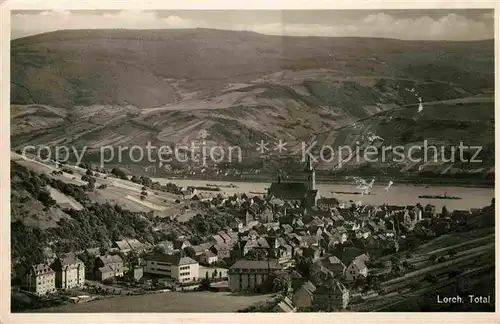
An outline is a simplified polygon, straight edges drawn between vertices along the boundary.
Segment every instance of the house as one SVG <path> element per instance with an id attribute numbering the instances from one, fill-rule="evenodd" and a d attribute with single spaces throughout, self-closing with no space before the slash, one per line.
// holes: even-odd
<path id="1" fill-rule="evenodd" d="M 136 239 L 127 239 L 126 241 L 130 247 L 130 250 L 136 252 L 144 252 L 146 248 L 146 245 Z"/>
<path id="2" fill-rule="evenodd" d="M 219 234 L 222 238 L 224 240 L 223 244 L 224 243 L 228 245 L 232 245 L 233 244 L 233 240 L 231 236 L 228 234 L 224 232 L 224 233 Z"/>
<path id="3" fill-rule="evenodd" d="M 228 271 L 229 288 L 232 292 L 241 291 L 253 291 L 266 281 L 271 274 L 275 273 L 281 269 L 281 267 L 277 260 L 271 259 L 267 261 L 245 260 L 238 260 Z"/>
<path id="4" fill-rule="evenodd" d="M 227 231 L 227 235 L 230 237 L 231 241 L 231 245 L 232 245 L 238 241 L 239 237 L 238 232 L 233 231 L 229 231 L 228 233 Z"/>
<path id="5" fill-rule="evenodd" d="M 209 250 L 215 254 L 218 258 L 219 259 L 230 258 L 231 247 L 228 245 L 223 243 L 221 244 L 216 244 L 212 246 Z"/>
<path id="6" fill-rule="evenodd" d="M 163 276 L 171 278 L 180 283 L 196 281 L 199 276 L 199 263 L 191 258 L 180 254 L 172 255 L 157 253 L 146 255 L 145 260 L 146 264 L 144 270 L 145 273 Z"/>
<path id="7" fill-rule="evenodd" d="M 187 240 L 175 240 L 173 243 L 174 250 L 183 250 L 187 247 L 191 247 L 191 243 Z"/>
<path id="8" fill-rule="evenodd" d="M 144 267 L 142 266 L 135 266 L 130 269 L 129 274 L 130 279 L 134 280 L 135 281 L 140 281 L 143 277 L 144 271 Z"/>
<path id="9" fill-rule="evenodd" d="M 63 290 L 79 287 L 83 287 L 85 280 L 85 267 L 84 263 L 80 260 L 74 257 L 60 257 L 55 260 L 51 267 L 55 272 L 55 282 L 56 288 L 65 289 Z"/>
<path id="10" fill-rule="evenodd" d="M 335 215 L 331 216 L 331 220 L 333 221 L 333 226 L 337 227 L 339 226 L 343 226 L 345 224 L 345 220 L 343 216 L 339 214 L 340 215 Z"/>
<path id="11" fill-rule="evenodd" d="M 284 224 L 280 226 L 282 227 L 285 234 L 292 233 L 293 231 L 293 229 L 291 225 L 287 224 Z"/>
<path id="12" fill-rule="evenodd" d="M 337 280 L 333 279 L 316 287 L 316 289 L 313 294 L 312 304 L 314 308 L 314 306 L 326 311 L 346 309 L 349 301 L 349 292 L 343 284 Z"/>
<path id="13" fill-rule="evenodd" d="M 307 228 L 314 232 L 318 229 L 320 228 L 324 228 L 325 224 L 320 218 L 315 216 L 307 225 Z"/>
<path id="14" fill-rule="evenodd" d="M 278 239 L 279 245 L 276 252 L 276 253 L 279 260 L 279 263 L 284 263 L 288 262 L 292 259 L 293 255 L 293 250 L 292 246 L 285 241 L 283 237 Z"/>
<path id="15" fill-rule="evenodd" d="M 332 198 L 320 197 L 317 202 L 317 206 L 323 209 L 330 209 L 335 208 L 339 206 L 339 202 L 338 199 L 334 198 Z"/>
<path id="16" fill-rule="evenodd" d="M 209 240 L 210 243 L 215 244 L 224 244 L 225 242 L 224 240 L 220 235 L 216 234 L 217 235 L 212 235 Z"/>
<path id="17" fill-rule="evenodd" d="M 359 278 L 362 277 L 366 278 L 368 274 L 368 269 L 365 262 L 369 261 L 369 257 L 365 254 L 362 254 L 353 259 L 352 261 L 347 268 L 345 272 L 345 276 L 347 281 L 354 281 Z"/>
<path id="18" fill-rule="evenodd" d="M 259 217 L 260 221 L 263 223 L 270 223 L 274 221 L 274 214 L 271 208 L 265 208 L 261 213 Z"/>
<path id="19" fill-rule="evenodd" d="M 204 252 L 203 252 L 200 257 L 201 262 L 203 262 L 207 264 L 213 264 L 217 262 L 218 261 L 218 257 L 217 254 L 213 253 L 213 252 L 209 250 Z"/>
<path id="20" fill-rule="evenodd" d="M 309 307 L 312 305 L 313 298 L 313 294 L 316 289 L 316 288 L 310 281 L 306 281 L 293 295 L 292 300 L 295 306 L 299 309 Z"/>
<path id="21" fill-rule="evenodd" d="M 124 274 L 124 263 L 122 258 L 118 255 L 107 255 L 103 256 L 98 256 L 95 261 L 95 270 L 94 274 L 97 280 L 103 281 L 109 278 L 118 277 L 122 277 Z"/>
<path id="22" fill-rule="evenodd" d="M 43 295 L 54 292 L 56 291 L 55 280 L 55 272 L 49 265 L 44 263 L 39 263 L 41 264 L 36 264 L 30 267 L 26 273 L 24 283 L 27 290 L 34 293 L 38 295 Z"/>
<path id="23" fill-rule="evenodd" d="M 241 241 L 236 244 L 235 248 L 241 251 L 241 252 L 243 256 L 247 254 L 248 252 L 254 248 L 258 248 L 259 246 L 257 240 L 245 239 L 243 238 Z"/>
<path id="24" fill-rule="evenodd" d="M 205 252 L 209 250 L 212 245 L 210 242 L 206 242 L 208 243 L 203 243 L 198 245 L 192 246 L 192 247 L 195 252 L 195 256 L 200 256 Z"/>
<path id="25" fill-rule="evenodd" d="M 121 240 L 119 241 L 115 241 L 112 246 L 112 248 L 117 248 L 121 253 L 126 254 L 130 252 L 131 250 L 130 246 L 126 240 Z"/>
<path id="26" fill-rule="evenodd" d="M 284 297 L 281 301 L 276 304 L 272 309 L 272 312 L 295 312 L 296 310 L 296 308 L 293 303 L 288 297 Z"/>
<path id="27" fill-rule="evenodd" d="M 343 278 L 345 274 L 345 272 L 347 268 L 341 260 L 335 256 L 331 256 L 326 259 L 324 263 L 323 261 L 324 266 L 333 272 L 335 278 Z"/>

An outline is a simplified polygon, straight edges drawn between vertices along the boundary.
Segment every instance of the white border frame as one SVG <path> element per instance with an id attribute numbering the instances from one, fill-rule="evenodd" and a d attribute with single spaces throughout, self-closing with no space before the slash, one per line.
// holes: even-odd
<path id="1" fill-rule="evenodd" d="M 0 323 L 98 323 L 128 323 L 132 322 L 153 323 L 173 322 L 178 323 L 247 323 L 281 321 L 292 324 L 306 322 L 310 324 L 331 322 L 382 323 L 500 323 L 499 309 L 500 299 L 498 277 L 500 268 L 496 267 L 496 313 L 383 313 L 298 313 L 276 314 L 240 313 L 95 313 L 77 314 L 73 313 L 47 314 L 10 313 L 10 216 L 10 166 L 9 154 L 1 154 L 0 187 L 2 194 L 2 219 L 0 247 L 1 258 L 0 263 Z M 171 10 L 192 9 L 276 9 L 419 9 L 459 9 L 472 8 L 495 9 L 495 79 L 496 85 L 495 90 L 498 90 L 499 78 L 498 51 L 499 11 L 500 5 L 494 1 L 444 1 L 438 2 L 426 0 L 411 1 L 323 0 L 308 1 L 304 0 L 258 0 L 248 1 L 214 0 L 210 1 L 190 0 L 179 1 L 165 0 L 85 0 L 7 0 L 0 4 L 0 37 L 1 55 L 0 68 L 2 72 L 1 79 L 1 92 L 2 114 L 0 120 L 0 152 L 10 152 L 10 137 L 10 52 L 10 10 L 76 10 L 80 9 L 95 10 L 121 10 L 125 9 L 144 10 L 167 9 Z M 496 91 L 495 119 L 500 119 L 499 95 Z M 500 153 L 496 144 L 496 168 Z M 496 199 L 496 215 L 498 215 L 499 200 Z M 496 224 L 496 237 L 498 237 L 498 224 Z M 498 251 L 498 239 L 496 239 L 496 251 Z M 496 182 L 500 176 L 497 172 Z M 496 141 L 499 135 L 496 131 Z"/>

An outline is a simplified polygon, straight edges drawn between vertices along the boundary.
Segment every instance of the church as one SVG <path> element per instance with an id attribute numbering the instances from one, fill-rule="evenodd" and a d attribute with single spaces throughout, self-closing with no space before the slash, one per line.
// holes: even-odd
<path id="1" fill-rule="evenodd" d="M 319 195 L 317 188 L 316 190 L 315 175 L 315 171 L 312 166 L 310 158 L 308 157 L 305 168 L 302 172 L 295 174 L 292 181 L 283 180 L 281 176 L 278 176 L 277 182 L 272 183 L 268 190 L 268 195 L 277 198 L 308 208 L 316 205 Z"/>

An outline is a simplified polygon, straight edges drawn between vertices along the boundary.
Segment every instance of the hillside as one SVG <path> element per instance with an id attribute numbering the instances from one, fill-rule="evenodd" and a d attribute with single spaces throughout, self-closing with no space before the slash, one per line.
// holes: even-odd
<path id="1" fill-rule="evenodd" d="M 14 150 L 30 144 L 89 146 L 95 148 L 105 145 L 145 145 L 149 141 L 156 146 L 195 141 L 202 130 L 208 131 L 207 145 L 238 145 L 246 150 L 244 154 L 255 155 L 255 142 L 262 140 L 273 141 L 281 139 L 293 145 L 320 135 L 333 133 L 338 144 L 349 137 L 353 122 L 359 120 L 377 134 L 393 129 L 393 124 L 380 125 L 380 119 L 391 114 L 403 114 L 404 126 L 413 116 L 398 110 L 418 103 L 416 96 L 409 89 L 415 88 L 424 103 L 480 96 L 493 97 L 494 79 L 494 41 L 456 42 L 405 41 L 391 39 L 296 37 L 267 36 L 254 33 L 201 29 L 185 30 L 78 30 L 53 32 L 14 40 L 11 45 L 11 142 Z M 470 124 L 470 115 L 478 116 L 477 124 L 462 127 L 463 134 L 455 131 L 455 117 L 440 113 L 440 124 L 435 126 L 442 138 L 454 141 L 467 132 L 469 127 L 491 129 L 494 110 L 491 102 L 465 104 L 458 115 Z M 401 138 L 402 142 L 419 139 L 427 127 L 420 121 L 405 131 L 413 133 Z M 492 131 L 480 136 L 488 144 L 493 142 Z M 436 113 L 443 106 L 434 105 Z"/>

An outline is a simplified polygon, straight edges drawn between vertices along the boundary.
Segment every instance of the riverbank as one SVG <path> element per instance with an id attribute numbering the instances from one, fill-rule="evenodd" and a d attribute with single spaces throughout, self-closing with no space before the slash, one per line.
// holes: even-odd
<path id="1" fill-rule="evenodd" d="M 444 206 L 450 211 L 459 209 L 464 210 L 472 208 L 481 208 L 491 204 L 491 200 L 494 196 L 494 188 L 488 188 L 467 187 L 453 186 L 431 186 L 413 185 L 394 183 L 389 190 L 386 190 L 387 183 L 375 182 L 368 195 L 355 194 L 359 191 L 354 183 L 345 184 L 319 183 L 315 186 L 321 197 L 333 197 L 345 202 L 350 200 L 355 201 L 360 201 L 365 204 L 378 205 L 386 204 L 407 206 L 419 203 L 423 205 L 432 204 L 439 210 Z M 266 192 L 271 182 L 236 182 L 232 180 L 230 181 L 212 181 L 211 184 L 216 185 L 221 185 L 221 192 L 231 195 L 254 192 Z M 157 181 L 161 184 L 165 184 L 170 182 L 182 187 L 195 186 L 200 183 L 201 180 L 153 178 L 152 181 Z M 432 196 L 446 194 L 448 195 L 462 197 L 462 199 L 456 200 L 440 200 L 420 198 L 418 196 L 428 195 Z M 230 183 L 236 184 L 239 188 L 226 188 L 222 186 Z M 339 192 L 350 192 L 353 194 L 334 194 Z"/>
<path id="2" fill-rule="evenodd" d="M 478 180 L 472 181 L 468 179 L 435 179 L 429 178 L 409 179 L 401 178 L 375 177 L 377 183 L 387 183 L 392 180 L 395 183 L 408 185 L 419 186 L 437 187 L 442 186 L 448 186 L 470 188 L 484 188 L 486 189 L 495 188 L 494 182 Z M 154 178 L 159 178 L 177 180 L 190 180 L 197 181 L 220 182 L 230 182 L 235 184 L 240 183 L 271 183 L 277 180 L 272 176 L 246 176 L 242 177 L 230 176 L 225 177 L 195 176 L 191 175 L 187 176 L 170 175 L 172 176 L 158 177 Z M 353 181 L 340 178 L 327 179 L 319 177 L 316 177 L 316 184 L 335 185 L 352 185 Z M 366 175 L 365 179 L 371 179 L 372 177 Z"/>

